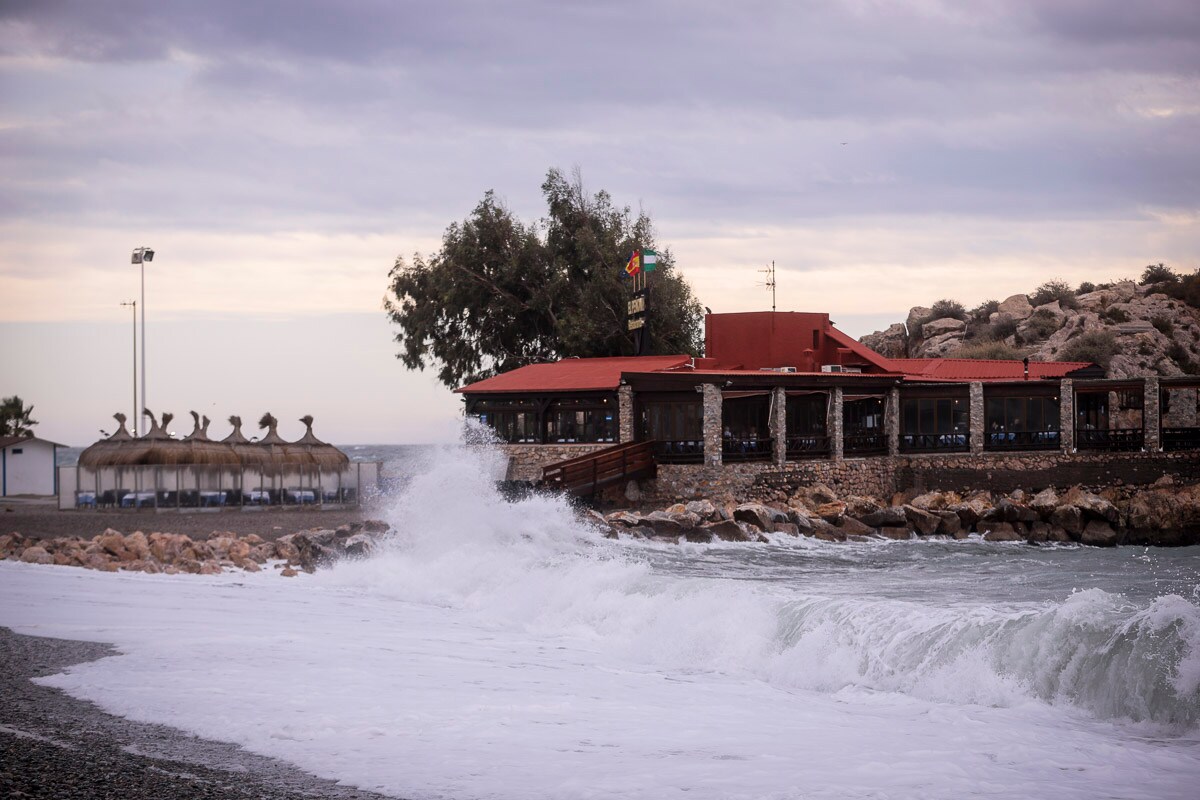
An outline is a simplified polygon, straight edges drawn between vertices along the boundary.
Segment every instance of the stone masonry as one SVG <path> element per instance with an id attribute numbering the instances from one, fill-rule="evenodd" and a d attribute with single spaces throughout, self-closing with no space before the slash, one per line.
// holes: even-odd
<path id="1" fill-rule="evenodd" d="M 898 388 L 893 388 L 889 392 L 885 402 L 884 417 L 884 427 L 887 439 L 888 456 L 895 456 L 899 454 L 900 425 L 900 397 Z"/>
<path id="2" fill-rule="evenodd" d="M 1060 390 L 1060 437 L 1062 453 L 1070 454 L 1075 448 L 1075 419 L 1074 388 L 1072 379 L 1062 379 Z"/>
<path id="3" fill-rule="evenodd" d="M 787 447 L 786 436 L 786 391 L 781 387 L 776 387 L 773 391 L 771 407 L 772 411 L 772 416 L 770 420 L 770 435 L 773 440 L 773 462 L 777 465 L 785 464 Z"/>
<path id="4" fill-rule="evenodd" d="M 985 436 L 985 416 L 984 392 L 982 382 L 977 381 L 969 383 L 969 449 L 971 454 L 980 455 L 984 452 Z"/>
<path id="5" fill-rule="evenodd" d="M 714 384 L 706 383 L 702 385 L 703 397 L 703 426 L 704 448 L 704 465 L 709 466 L 721 466 L 723 462 L 722 445 L 722 424 L 723 398 L 721 388 Z"/>
<path id="6" fill-rule="evenodd" d="M 618 398 L 619 428 L 618 439 L 620 443 L 634 442 L 634 423 L 633 396 L 632 387 L 628 385 L 621 385 L 618 389 Z"/>
<path id="7" fill-rule="evenodd" d="M 1161 412 L 1160 395 L 1160 386 L 1158 377 L 1148 377 L 1145 382 L 1144 395 L 1143 423 L 1144 427 L 1144 447 L 1149 452 L 1156 452 L 1161 450 L 1160 430 L 1160 416 Z"/>
<path id="8" fill-rule="evenodd" d="M 830 418 L 828 428 L 830 435 L 831 456 L 834 461 L 842 461 L 844 457 L 844 395 L 842 387 L 836 385 L 830 395 L 829 414 Z"/>

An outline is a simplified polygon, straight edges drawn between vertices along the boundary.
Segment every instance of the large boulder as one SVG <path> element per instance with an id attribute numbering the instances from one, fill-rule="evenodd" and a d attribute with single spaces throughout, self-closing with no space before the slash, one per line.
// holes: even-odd
<path id="1" fill-rule="evenodd" d="M 837 494 L 831 489 L 823 484 L 817 484 L 798 488 L 789 500 L 789 506 L 801 505 L 813 511 L 820 506 L 837 500 Z"/>
<path id="2" fill-rule="evenodd" d="M 963 331 L 967 325 L 964 321 L 953 318 L 941 318 L 924 324 L 922 327 L 922 335 L 926 340 L 930 340 L 940 336 Z"/>
<path id="3" fill-rule="evenodd" d="M 873 528 L 887 526 L 896 527 L 906 525 L 908 520 L 904 507 L 890 506 L 880 508 L 875 511 L 856 518 L 862 523 Z"/>
<path id="4" fill-rule="evenodd" d="M 733 520 L 752 525 L 762 531 L 770 531 L 775 521 L 788 522 L 788 514 L 759 503 L 743 503 L 735 508 L 733 512 Z"/>
<path id="5" fill-rule="evenodd" d="M 1065 505 L 1075 506 L 1085 513 L 1090 519 L 1102 519 L 1112 525 L 1118 525 L 1120 521 L 1120 512 L 1111 502 L 1097 495 L 1083 490 L 1079 487 L 1072 487 L 1060 500 L 1060 506 Z"/>
<path id="6" fill-rule="evenodd" d="M 1018 294 L 1009 297 L 999 304 L 998 311 L 1000 313 L 1009 315 L 1013 319 L 1018 320 L 1022 320 L 1032 315 L 1033 311 L 1033 307 L 1029 300 L 1028 296 L 1023 294 Z"/>
<path id="7" fill-rule="evenodd" d="M 710 500 L 704 499 L 688 502 L 685 506 L 686 511 L 696 515 L 703 520 L 711 520 L 718 518 L 718 512 L 716 507 Z"/>
<path id="8" fill-rule="evenodd" d="M 940 523 L 937 529 L 937 534 L 957 537 L 962 530 L 962 521 L 958 514 L 952 511 L 944 510 L 935 512 L 940 519 Z"/>
<path id="9" fill-rule="evenodd" d="M 1105 520 L 1093 519 L 1085 526 L 1080 537 L 1080 542 L 1085 545 L 1100 547 L 1112 547 L 1117 545 L 1119 541 L 1119 534 Z"/>
<path id="10" fill-rule="evenodd" d="M 54 558 L 43 546 L 34 545 L 24 549 L 20 557 L 20 561 L 24 563 L 39 564 L 54 564 Z"/>
<path id="11" fill-rule="evenodd" d="M 1029 507 L 1039 514 L 1044 517 L 1048 517 L 1059 504 L 1059 497 L 1054 488 L 1046 488 L 1034 496 L 1029 502 Z"/>
<path id="12" fill-rule="evenodd" d="M 1083 531 L 1083 513 L 1078 507 L 1071 505 L 1060 505 L 1052 512 L 1048 521 L 1053 525 L 1062 529 L 1074 537 L 1078 537 Z"/>
<path id="13" fill-rule="evenodd" d="M 707 533 L 723 541 L 738 542 L 745 542 L 754 541 L 757 537 L 748 530 L 749 525 L 733 520 L 721 520 L 721 521 L 706 523 L 696 530 Z"/>
<path id="14" fill-rule="evenodd" d="M 979 526 L 985 541 L 994 542 L 1022 541 L 1025 537 L 1018 532 L 1013 523 L 1000 521 L 983 521 Z"/>
<path id="15" fill-rule="evenodd" d="M 941 518 L 935 514 L 915 507 L 910 504 L 902 508 L 908 524 L 920 535 L 931 535 L 937 532 L 942 522 Z"/>

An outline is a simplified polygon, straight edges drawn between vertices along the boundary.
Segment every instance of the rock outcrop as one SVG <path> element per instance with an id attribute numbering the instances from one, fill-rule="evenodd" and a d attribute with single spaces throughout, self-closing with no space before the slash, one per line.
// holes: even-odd
<path id="1" fill-rule="evenodd" d="M 964 348 L 983 341 L 998 341 L 1035 361 L 1069 360 L 1073 342 L 1088 334 L 1112 335 L 1111 359 L 1107 365 L 1109 378 L 1125 378 L 1200 374 L 1200 310 L 1159 292 L 1152 286 L 1140 286 L 1132 281 L 1122 281 L 1074 296 L 1070 309 L 1055 301 L 1034 307 L 1028 295 L 1013 295 L 995 305 L 995 310 L 983 317 L 979 311 L 965 321 L 948 317 L 933 319 L 929 308 L 915 307 L 908 314 L 907 325 L 899 323 L 862 338 L 862 343 L 886 356 L 917 358 L 954 357 Z"/>
<path id="2" fill-rule="evenodd" d="M 830 541 L 861 541 L 873 536 L 901 540 L 935 537 L 964 539 L 974 535 L 990 542 L 1023 542 L 1035 545 L 1070 543 L 1101 547 L 1129 544 L 1170 546 L 1200 543 L 1200 485 L 1178 488 L 1163 484 L 1145 489 L 1095 493 L 1076 486 L 1061 494 L 1050 489 L 1031 495 L 1018 489 L 1006 495 L 977 492 L 965 498 L 954 492 L 929 492 L 915 496 L 898 495 L 889 502 L 857 495 L 839 498 L 826 485 L 803 487 L 784 502 L 718 505 L 706 500 L 649 512 L 617 511 L 604 515 L 590 511 L 590 518 L 607 538 L 636 537 L 672 542 L 708 542 L 716 540 L 743 542 L 770 542 L 770 535 L 805 536 Z"/>
<path id="3" fill-rule="evenodd" d="M 296 568 L 309 573 L 343 558 L 364 557 L 374 552 L 389 528 L 385 523 L 371 521 L 345 525 L 332 529 L 318 529 L 296 532 L 269 542 L 254 534 L 242 536 L 232 532 L 215 532 L 206 539 L 194 539 L 182 534 L 137 531 L 127 534 L 111 529 L 89 539 L 78 537 L 34 539 L 15 533 L 0 535 L 0 559 L 13 559 L 27 563 L 75 566 L 104 571 L 137 571 L 149 573 L 217 574 L 226 570 L 260 571 L 263 565 L 274 560 L 284 576 L 296 574 Z"/>

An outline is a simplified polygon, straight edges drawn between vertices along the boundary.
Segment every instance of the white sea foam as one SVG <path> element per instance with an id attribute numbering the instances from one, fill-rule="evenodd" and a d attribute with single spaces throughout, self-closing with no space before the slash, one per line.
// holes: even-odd
<path id="1" fill-rule="evenodd" d="M 668 547 L 602 540 L 560 499 L 545 496 L 505 503 L 492 488 L 499 464 L 486 449 L 447 448 L 416 476 L 388 514 L 397 532 L 381 555 L 289 581 L 268 574 L 176 577 L 96 573 L 0 563 L 0 622 L 24 632 L 116 642 L 124 655 L 81 666 L 46 681 L 118 713 L 236 742 L 336 779 L 413 798 L 734 797 L 1192 797 L 1200 775 L 1196 701 L 1200 688 L 1200 618 L 1195 605 L 1172 593 L 1142 602 L 1124 599 L 1110 583 L 997 602 L 957 572 L 970 567 L 996 581 L 1028 582 L 1038 563 L 1015 565 L 1025 551 L 974 544 L 950 553 L 955 565 L 940 567 L 933 550 L 908 544 Z"/>

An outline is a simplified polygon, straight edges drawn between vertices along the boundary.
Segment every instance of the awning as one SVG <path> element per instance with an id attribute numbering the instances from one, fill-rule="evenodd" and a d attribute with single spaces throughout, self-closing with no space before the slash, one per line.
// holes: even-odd
<path id="1" fill-rule="evenodd" d="M 736 391 L 723 391 L 723 399 L 737 399 L 753 397 L 766 397 L 773 393 L 769 390 L 740 390 Z"/>
<path id="2" fill-rule="evenodd" d="M 887 395 L 882 393 L 877 394 L 865 394 L 843 395 L 843 403 L 848 402 L 869 399 L 885 399 Z"/>
<path id="3" fill-rule="evenodd" d="M 830 395 L 828 390 L 798 390 L 786 390 L 786 395 L 789 396 Z"/>

